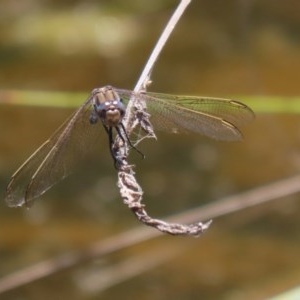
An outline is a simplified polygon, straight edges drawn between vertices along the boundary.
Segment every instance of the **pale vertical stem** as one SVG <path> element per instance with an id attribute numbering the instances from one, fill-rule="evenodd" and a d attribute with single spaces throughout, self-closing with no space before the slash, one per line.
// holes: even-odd
<path id="1" fill-rule="evenodd" d="M 162 50 L 178 22 L 189 4 L 190 4 L 191 0 L 181 0 L 181 1 L 170 19 L 161 35 L 154 48 L 140 76 L 134 89 L 134 92 L 138 92 L 143 89 L 147 88 L 147 84 L 150 80 L 151 74 L 155 64 Z M 128 130 L 128 124 L 130 124 L 130 118 L 132 111 L 133 101 L 129 101 L 127 108 L 126 116 L 124 119 L 124 125 L 126 129 L 130 132 L 132 130 Z"/>
<path id="2" fill-rule="evenodd" d="M 142 89 L 147 86 L 147 83 L 150 79 L 151 73 L 153 69 L 154 65 L 158 58 L 162 50 L 174 29 L 179 20 L 189 4 L 190 4 L 191 0 L 182 0 L 173 14 L 160 37 L 153 50 L 148 60 L 138 81 L 134 89 L 135 92 L 139 92 Z"/>
<path id="3" fill-rule="evenodd" d="M 155 219 L 148 215 L 142 202 L 143 191 L 136 179 L 132 166 L 128 164 L 127 160 L 128 150 L 128 145 L 118 146 L 119 151 L 119 155 L 123 163 L 119 166 L 118 179 L 118 185 L 123 202 L 127 205 L 139 220 L 146 225 L 153 227 L 162 232 L 174 235 L 192 235 L 197 236 L 204 232 L 209 226 L 211 221 L 204 223 L 198 222 L 193 224 L 187 225 L 175 223 L 170 223 L 157 219 Z M 147 88 L 154 65 L 158 58 L 158 57 L 180 18 L 191 0 L 182 0 L 178 6 L 164 30 L 155 47 L 138 81 L 134 90 L 136 94 L 132 96 L 128 104 L 124 124 L 124 125 L 129 136 L 133 129 L 138 123 L 151 137 L 155 137 L 155 135 L 151 124 L 148 119 L 149 116 L 146 111 L 146 105 L 143 104 L 143 98 L 138 96 L 138 93 Z M 121 140 L 117 138 L 117 143 Z"/>

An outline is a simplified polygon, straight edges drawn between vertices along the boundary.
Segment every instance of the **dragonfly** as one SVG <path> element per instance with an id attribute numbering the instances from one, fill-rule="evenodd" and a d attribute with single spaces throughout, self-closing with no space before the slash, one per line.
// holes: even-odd
<path id="1" fill-rule="evenodd" d="M 230 141 L 237 141 L 242 139 L 242 133 L 238 128 L 254 120 L 254 113 L 249 107 L 239 101 L 227 99 L 192 96 L 183 96 L 146 92 L 135 92 L 128 90 L 115 88 L 110 85 L 93 90 L 87 99 L 56 131 L 53 135 L 38 148 L 17 170 L 12 176 L 6 189 L 5 200 L 9 207 L 31 206 L 35 198 L 40 196 L 56 183 L 69 175 L 72 171 L 74 166 L 87 154 L 89 149 L 94 146 L 99 139 L 99 134 L 103 127 L 108 136 L 110 152 L 116 165 L 118 159 L 113 144 L 117 135 L 122 141 L 141 153 L 131 142 L 123 122 L 129 100 L 144 101 L 147 112 L 151 115 L 150 119 L 155 129 L 178 133 L 193 132 L 219 140 Z"/>

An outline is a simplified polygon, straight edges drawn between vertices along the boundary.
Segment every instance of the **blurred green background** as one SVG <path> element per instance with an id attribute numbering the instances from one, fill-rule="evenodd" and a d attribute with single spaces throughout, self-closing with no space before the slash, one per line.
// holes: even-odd
<path id="1" fill-rule="evenodd" d="M 144 201 L 151 215 L 161 218 L 212 202 L 220 198 L 264 185 L 299 173 L 300 165 L 299 87 L 300 69 L 300 2 L 295 0 L 282 1 L 278 0 L 194 0 L 183 16 L 161 55 L 152 75 L 153 83 L 148 91 L 168 93 L 237 98 L 252 107 L 256 114 L 255 122 L 242 129 L 245 139 L 240 143 L 225 143 L 194 135 L 180 136 L 157 132 L 158 141 L 148 140 L 139 145 L 147 159 L 143 160 L 132 151 L 130 159 L 136 166 L 137 178 L 144 190 Z M 108 85 L 132 90 L 156 41 L 178 2 L 174 0 L 127 0 L 71 1 L 5 0 L 0 2 L 0 187 L 4 196 L 5 187 L 16 168 L 86 99 L 93 88 Z M 142 243 L 20 287 L 0 295 L 1 299 L 190 299 L 265 299 L 299 285 L 300 271 L 300 207 L 299 194 L 215 219 L 209 231 L 199 239 L 161 235 L 157 239 Z M 116 184 L 117 178 L 104 136 L 103 147 L 71 176 L 54 187 L 39 199 L 31 209 L 11 209 L 0 201 L 0 279 L 16 271 L 55 256 L 85 249 L 91 244 L 135 227 L 143 227 L 122 202 Z M 18 95 L 40 91 L 40 105 L 14 104 Z M 53 106 L 44 106 L 49 97 L 53 99 Z M 67 92 L 62 102 L 57 91 Z"/>

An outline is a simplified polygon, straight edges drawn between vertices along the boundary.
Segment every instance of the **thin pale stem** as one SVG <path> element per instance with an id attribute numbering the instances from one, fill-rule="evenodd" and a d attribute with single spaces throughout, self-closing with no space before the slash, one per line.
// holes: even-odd
<path id="1" fill-rule="evenodd" d="M 138 92 L 146 87 L 147 87 L 148 83 L 149 82 L 154 65 L 158 58 L 162 50 L 178 22 L 189 4 L 190 4 L 191 0 L 182 0 L 175 11 L 165 28 L 153 50 L 148 60 L 138 81 L 134 89 L 135 92 Z"/>
<path id="2" fill-rule="evenodd" d="M 165 45 L 170 36 L 187 7 L 190 4 L 191 0 L 181 0 L 181 1 L 167 24 L 155 46 L 141 74 L 134 89 L 134 92 L 139 92 L 146 89 L 148 85 L 151 80 L 151 74 L 155 64 Z M 132 112 L 133 101 L 129 101 L 127 108 L 127 114 L 125 117 L 124 124 L 127 129 L 129 123 L 130 116 Z M 129 132 L 132 130 L 128 130 Z"/>
<path id="3" fill-rule="evenodd" d="M 169 223 L 149 216 L 142 203 L 142 198 L 143 192 L 135 177 L 135 174 L 132 168 L 127 161 L 128 150 L 128 145 L 122 143 L 121 139 L 117 139 L 116 144 L 117 145 L 119 161 L 122 161 L 118 174 L 118 185 L 123 202 L 128 206 L 138 219 L 140 221 L 144 224 L 155 228 L 162 232 L 174 235 L 190 235 L 197 236 L 204 232 L 209 226 L 211 222 L 203 223 L 199 222 L 189 225 L 174 223 Z M 134 90 L 137 93 L 145 91 L 149 82 L 154 65 L 167 41 L 183 13 L 191 1 L 189 0 L 182 0 L 179 4 L 173 15 L 165 28 L 154 49 L 138 81 Z M 128 105 L 124 122 L 123 123 L 129 136 L 135 127 L 135 126 L 140 125 L 149 137 L 155 137 L 155 134 L 151 124 L 148 118 L 149 116 L 146 111 L 146 105 L 143 101 L 142 97 L 137 97 L 133 96 Z"/>

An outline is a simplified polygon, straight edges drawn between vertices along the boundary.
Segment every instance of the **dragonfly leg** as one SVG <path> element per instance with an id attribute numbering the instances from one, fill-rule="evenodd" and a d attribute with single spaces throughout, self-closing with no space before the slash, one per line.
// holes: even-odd
<path id="1" fill-rule="evenodd" d="M 109 126 L 107 126 L 103 124 L 103 126 L 108 135 L 109 143 L 109 149 L 112 157 L 114 161 L 114 167 L 118 170 L 119 168 L 122 164 L 122 160 L 117 156 L 117 152 L 115 148 L 114 150 L 113 144 L 114 146 L 113 131 L 113 127 Z"/>
<path id="2" fill-rule="evenodd" d="M 132 144 L 130 139 L 129 136 L 128 136 L 124 126 L 122 122 L 121 121 L 120 125 L 123 131 L 126 138 L 126 140 L 130 146 L 132 148 L 136 151 L 141 155 L 144 160 L 145 156 L 137 147 L 136 147 Z M 120 137 L 125 144 L 125 140 L 120 131 L 119 127 L 116 127 L 117 132 Z"/>

